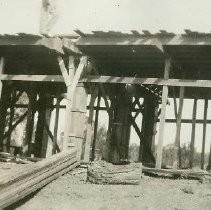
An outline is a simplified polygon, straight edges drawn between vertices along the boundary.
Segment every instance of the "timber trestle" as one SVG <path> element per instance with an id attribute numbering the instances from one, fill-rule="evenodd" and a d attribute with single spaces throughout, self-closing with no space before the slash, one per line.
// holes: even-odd
<path id="1" fill-rule="evenodd" d="M 117 164 L 127 161 L 132 127 L 140 139 L 139 160 L 146 165 L 160 169 L 162 165 L 162 155 L 166 123 L 175 123 L 176 127 L 173 150 L 173 169 L 181 168 L 180 147 L 181 124 L 186 123 L 192 124 L 192 131 L 190 149 L 189 166 L 193 168 L 195 137 L 195 125 L 198 123 L 203 125 L 203 135 L 201 161 L 201 168 L 204 169 L 205 162 L 204 158 L 206 141 L 206 125 L 211 123 L 207 116 L 208 103 L 211 98 L 211 64 L 210 60 L 211 54 L 211 34 L 192 32 L 188 30 L 183 34 L 178 35 L 164 31 L 154 34 L 147 31 L 140 33 L 136 31 L 126 34 L 119 32 L 109 32 L 95 31 L 90 34 L 86 34 L 76 29 L 77 36 L 48 37 L 28 34 L 6 35 L 0 35 L 0 91 L 1 95 L 0 104 L 0 148 L 1 152 L 11 153 L 25 157 L 32 157 L 45 158 L 55 154 L 59 157 L 69 150 L 76 149 L 73 166 L 81 161 L 88 162 L 95 159 L 98 125 L 101 111 L 106 111 L 108 118 L 105 151 L 102 158 L 110 162 Z M 182 118 L 184 99 L 194 99 L 192 119 L 186 119 Z M 204 99 L 204 112 L 203 119 L 196 119 L 197 99 Z M 169 118 L 166 111 L 168 105 L 174 106 L 175 118 Z M 211 155 L 209 159 L 208 169 L 211 169 Z M 174 103 L 170 105 L 170 99 L 173 99 Z M 17 129 L 23 132 L 17 134 Z M 51 169 L 46 173 L 50 174 Z"/>

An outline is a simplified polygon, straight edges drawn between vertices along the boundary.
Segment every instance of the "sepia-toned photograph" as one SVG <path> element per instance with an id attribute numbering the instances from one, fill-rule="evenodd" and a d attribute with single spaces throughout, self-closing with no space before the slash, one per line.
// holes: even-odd
<path id="1" fill-rule="evenodd" d="M 0 209 L 7 210 L 211 210 L 211 0 L 205 0 L 43 0 L 0 0 Z"/>

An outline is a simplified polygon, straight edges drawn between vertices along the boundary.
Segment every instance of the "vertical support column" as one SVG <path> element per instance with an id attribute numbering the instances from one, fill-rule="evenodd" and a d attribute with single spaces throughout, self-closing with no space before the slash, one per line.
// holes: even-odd
<path id="1" fill-rule="evenodd" d="M 41 92 L 39 95 L 39 99 L 37 104 L 38 106 L 38 117 L 36 129 L 35 136 L 35 142 L 34 153 L 35 157 L 41 157 L 42 143 L 43 136 L 44 130 L 45 117 L 46 107 L 46 99 L 45 94 Z"/>
<path id="2" fill-rule="evenodd" d="M 115 99 L 114 97 L 111 103 L 113 104 L 114 102 L 115 106 L 113 116 L 113 120 L 108 123 L 112 123 L 112 125 L 108 125 L 112 127 L 111 132 L 111 134 L 109 142 L 109 162 L 113 163 L 118 164 L 123 161 L 125 161 L 128 157 L 128 147 L 130 135 L 131 120 L 130 122 L 131 111 L 132 97 L 128 96 L 123 88 L 119 88 L 118 94 Z"/>
<path id="3" fill-rule="evenodd" d="M 204 102 L 204 114 L 203 129 L 203 134 L 202 145 L 201 160 L 201 168 L 203 171 L 204 167 L 204 162 L 205 150 L 206 134 L 207 118 L 208 101 L 208 99 L 205 99 Z"/>
<path id="4" fill-rule="evenodd" d="M 85 88 L 83 84 L 81 83 L 76 86 L 76 88 L 71 111 L 71 119 L 70 136 L 70 140 L 73 145 L 75 145 L 78 152 L 77 153 L 77 157 L 80 161 L 82 159 L 83 155 L 83 151 L 82 147 L 85 142 L 85 132 L 86 116 L 87 96 Z"/>
<path id="5" fill-rule="evenodd" d="M 84 162 L 89 162 L 90 156 L 90 151 L 92 136 L 92 127 L 93 121 L 94 109 L 94 105 L 96 98 L 98 94 L 98 89 L 94 89 L 96 90 L 92 95 L 91 93 L 91 97 L 89 107 L 90 107 L 89 110 L 89 114 L 87 122 L 86 139 L 85 147 L 84 158 Z"/>
<path id="6" fill-rule="evenodd" d="M 37 94 L 36 93 L 35 84 L 33 83 L 31 83 L 29 87 L 28 94 L 29 101 L 28 106 L 27 120 L 26 125 L 26 132 L 24 144 L 23 151 L 24 155 L 31 157 L 32 147 L 32 137 L 34 125 L 34 116 L 35 110 L 36 98 Z"/>
<path id="7" fill-rule="evenodd" d="M 197 105 L 197 99 L 194 99 L 193 109 L 192 120 L 192 130 L 191 137 L 190 150 L 190 154 L 189 165 L 191 169 L 193 167 L 194 153 L 195 136 L 195 134 L 196 121 Z"/>
<path id="8" fill-rule="evenodd" d="M 5 127 L 6 122 L 7 106 L 9 104 L 5 102 L 8 101 L 7 95 L 6 92 L 7 94 L 6 86 L 4 89 L 3 86 L 2 81 L 0 81 L 0 113 L 1 117 L 0 124 L 0 151 L 3 150 L 3 139 Z M 0 57 L 0 76 L 3 73 L 4 69 L 5 61 L 3 57 Z M 3 92 L 2 90 L 3 87 Z"/>
<path id="9" fill-rule="evenodd" d="M 92 147 L 92 151 L 91 160 L 94 161 L 95 157 L 96 140 L 97 136 L 98 126 L 99 110 L 100 105 L 101 97 L 102 96 L 98 95 L 97 108 L 96 112 L 95 113 L 94 131 L 94 135 Z"/>
<path id="10" fill-rule="evenodd" d="M 59 116 L 59 112 L 60 106 L 59 108 L 60 104 L 60 92 L 59 88 L 57 92 L 56 107 L 55 121 L 54 124 L 54 134 L 53 143 L 52 154 L 55 154 L 56 153 L 57 137 L 58 130 Z"/>
<path id="11" fill-rule="evenodd" d="M 211 171 L 211 142 L 210 144 L 210 148 L 209 157 L 207 169 L 210 173 Z"/>
<path id="12" fill-rule="evenodd" d="M 72 99 L 71 85 L 70 85 L 68 86 L 67 87 L 67 98 L 66 102 L 65 119 L 64 137 L 63 140 L 62 145 L 62 149 L 64 150 L 67 150 L 70 143 L 70 139 L 69 137 L 70 133 L 71 119 Z M 69 57 L 68 71 L 69 75 L 68 76 L 70 84 L 72 83 L 74 76 L 75 72 L 74 57 L 72 56 Z"/>
<path id="13" fill-rule="evenodd" d="M 9 126 L 8 130 L 12 130 L 11 129 L 13 122 L 15 110 L 14 107 L 14 102 L 13 102 L 16 96 L 16 92 L 14 89 L 11 94 L 10 107 L 10 113 L 9 122 Z M 7 147 L 7 152 L 10 152 L 10 144 L 12 132 L 10 132 L 7 138 L 6 149 Z"/>
<path id="14" fill-rule="evenodd" d="M 179 165 L 178 162 L 180 157 L 178 157 L 182 154 L 179 154 L 180 144 L 180 140 L 181 124 L 182 114 L 184 98 L 184 87 L 180 87 L 179 102 L 179 107 L 176 120 L 176 132 L 174 145 L 173 156 L 173 168 L 176 169 L 180 166 L 181 162 Z"/>
<path id="15" fill-rule="evenodd" d="M 49 127 L 51 119 L 52 111 L 53 110 L 49 107 L 53 105 L 53 99 L 54 98 L 50 97 L 45 96 L 45 104 L 46 102 L 45 107 L 43 115 L 44 113 L 44 124 L 45 124 Z M 47 132 L 46 127 L 43 132 L 42 140 L 41 157 L 41 158 L 45 158 L 47 154 L 47 150 L 49 137 L 48 130 Z"/>
<path id="16" fill-rule="evenodd" d="M 168 96 L 168 86 L 163 86 L 162 95 L 161 116 L 160 114 L 160 118 L 159 132 L 158 143 L 157 153 L 156 162 L 156 168 L 160 169 L 161 168 L 162 160 L 163 141 L 164 136 L 165 122 L 166 108 Z M 164 79 L 168 79 L 169 77 L 169 73 L 171 65 L 171 61 L 170 58 L 167 58 L 165 61 Z"/>
<path id="17" fill-rule="evenodd" d="M 158 104 L 157 100 L 155 98 L 151 97 L 145 97 L 144 100 L 144 110 L 142 122 L 143 122 L 142 125 L 143 143 L 142 141 L 143 147 L 143 152 L 144 153 L 140 154 L 140 161 L 142 161 L 144 163 L 155 164 L 155 160 L 156 159 L 152 158 L 152 150 L 153 138 L 155 134 L 156 130 L 156 112 Z"/>

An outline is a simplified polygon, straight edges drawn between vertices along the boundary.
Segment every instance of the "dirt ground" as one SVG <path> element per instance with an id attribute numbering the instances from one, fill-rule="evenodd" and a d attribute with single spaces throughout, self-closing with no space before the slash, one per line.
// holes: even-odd
<path id="1" fill-rule="evenodd" d="M 173 209 L 177 210 L 188 209 L 192 210 L 196 209 L 205 210 L 211 210 L 211 183 L 204 183 L 202 184 L 197 181 L 191 180 L 177 180 L 154 178 L 145 176 L 144 175 L 140 185 L 133 186 L 129 185 L 99 185 L 88 183 L 86 181 L 86 169 L 78 168 L 54 181 L 42 189 L 29 200 L 17 208 L 19 210 L 36 210 L 41 209 L 45 210 L 52 209 L 64 210 L 68 209 L 75 210 L 81 210 L 85 209 L 96 210 L 135 210 L 139 209 L 158 210 Z"/>

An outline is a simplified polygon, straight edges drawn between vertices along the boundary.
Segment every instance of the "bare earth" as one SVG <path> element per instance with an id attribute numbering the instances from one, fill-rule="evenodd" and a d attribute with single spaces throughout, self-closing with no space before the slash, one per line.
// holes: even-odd
<path id="1" fill-rule="evenodd" d="M 52 209 L 67 210 L 65 209 L 78 210 L 88 209 L 97 210 L 114 210 L 131 210 L 144 209 L 155 210 L 175 209 L 179 210 L 184 209 L 188 209 L 192 210 L 196 209 L 205 210 L 203 209 L 211 210 L 211 183 L 206 183 L 202 184 L 197 181 L 189 180 L 177 180 L 153 178 L 143 176 L 143 178 L 140 185 L 135 186 L 127 185 L 99 185 L 91 184 L 86 182 L 86 169 L 82 169 L 78 168 L 54 181 L 41 190 L 32 198 L 24 204 L 16 209 L 21 210 L 36 210 L 41 209 L 45 210 Z"/>

